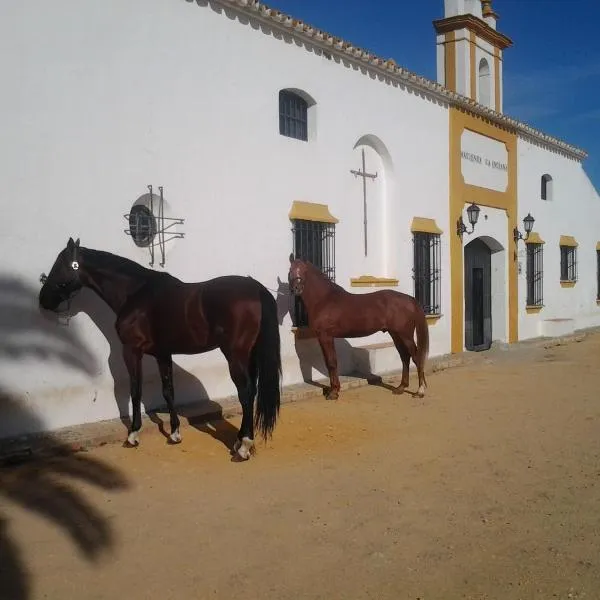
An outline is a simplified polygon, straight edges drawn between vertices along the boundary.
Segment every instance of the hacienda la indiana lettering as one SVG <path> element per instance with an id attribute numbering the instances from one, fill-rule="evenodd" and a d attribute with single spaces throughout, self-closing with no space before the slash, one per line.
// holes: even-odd
<path id="1" fill-rule="evenodd" d="M 461 151 L 461 157 L 464 159 L 474 163 L 483 164 L 488 167 L 504 171 L 508 171 L 507 164 L 499 161 L 489 159 L 480 155 L 465 151 Z"/>

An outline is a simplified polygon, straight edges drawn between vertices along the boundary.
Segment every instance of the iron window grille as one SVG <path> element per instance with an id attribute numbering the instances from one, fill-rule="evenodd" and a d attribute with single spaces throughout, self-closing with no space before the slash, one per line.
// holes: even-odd
<path id="1" fill-rule="evenodd" d="M 279 130 L 281 135 L 297 139 L 304 141 L 308 141 L 308 103 L 302 98 L 293 92 L 282 90 L 279 93 Z"/>
<path id="2" fill-rule="evenodd" d="M 527 298 L 526 302 L 527 306 L 543 306 L 543 244 L 539 243 L 531 243 L 526 245 L 526 268 L 527 290 Z"/>
<path id="3" fill-rule="evenodd" d="M 414 232 L 413 237 L 414 259 L 413 273 L 414 285 L 414 295 L 427 315 L 441 315 L 441 302 L 440 298 L 441 286 L 441 238 L 439 234 L 420 232 Z"/>
<path id="4" fill-rule="evenodd" d="M 330 281 L 335 282 L 335 224 L 321 222 L 296 219 L 292 221 L 293 247 L 294 257 L 309 261 L 323 272 Z M 295 296 L 292 318 L 294 327 L 305 327 L 309 326 L 307 313 L 300 297 Z"/>
<path id="5" fill-rule="evenodd" d="M 135 244 L 139 247 L 147 247 L 151 245 L 157 233 L 157 226 L 156 219 L 151 209 L 142 204 L 137 204 L 132 207 L 128 217 L 130 234 Z"/>
<path id="6" fill-rule="evenodd" d="M 577 248 L 570 246 L 560 246 L 561 256 L 560 275 L 561 281 L 570 282 L 577 282 Z"/>

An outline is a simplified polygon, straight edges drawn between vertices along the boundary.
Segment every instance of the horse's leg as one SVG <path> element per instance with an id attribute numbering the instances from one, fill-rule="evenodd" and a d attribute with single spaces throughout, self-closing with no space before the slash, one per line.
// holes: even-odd
<path id="1" fill-rule="evenodd" d="M 254 359 L 249 358 L 244 352 L 236 351 L 228 358 L 230 374 L 233 381 L 237 389 L 239 401 L 242 407 L 242 420 L 238 434 L 238 438 L 234 445 L 234 450 L 241 459 L 248 460 L 254 448 L 254 403 L 256 392 L 256 376 L 257 372 Z"/>
<path id="2" fill-rule="evenodd" d="M 327 400 L 334 400 L 338 399 L 340 390 L 340 384 L 337 369 L 337 356 L 335 351 L 334 338 L 326 336 L 319 336 L 318 340 L 322 350 L 329 375 L 330 381 L 330 389 L 326 396 Z"/>
<path id="3" fill-rule="evenodd" d="M 163 394 L 167 404 L 170 416 L 171 435 L 169 437 L 170 442 L 175 443 L 180 443 L 182 438 L 180 432 L 180 421 L 174 406 L 174 392 L 172 366 L 172 356 L 169 355 L 156 358 L 161 378 Z"/>
<path id="4" fill-rule="evenodd" d="M 411 356 L 413 361 L 417 367 L 418 374 L 419 384 L 417 395 L 422 398 L 425 394 L 425 382 L 423 364 L 420 364 L 418 357 L 417 346 L 412 337 L 403 337 L 402 340 L 404 343 Z"/>
<path id="5" fill-rule="evenodd" d="M 409 385 L 409 372 L 411 355 L 405 344 L 401 337 L 397 334 L 389 332 L 394 342 L 396 348 L 401 358 L 403 366 L 401 384 L 393 390 L 393 394 L 403 394 L 405 390 Z"/>
<path id="6" fill-rule="evenodd" d="M 139 443 L 139 432 L 141 428 L 141 406 L 142 384 L 142 353 L 138 350 L 130 346 L 123 346 L 123 353 L 124 359 L 130 378 L 130 390 L 132 406 L 132 422 L 130 431 L 127 442 L 131 445 L 136 447 Z"/>

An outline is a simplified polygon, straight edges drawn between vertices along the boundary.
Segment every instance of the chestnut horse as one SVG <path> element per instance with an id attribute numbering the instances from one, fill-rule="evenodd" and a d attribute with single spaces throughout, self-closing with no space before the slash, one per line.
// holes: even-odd
<path id="1" fill-rule="evenodd" d="M 424 372 L 429 343 L 429 331 L 424 311 L 415 298 L 406 294 L 390 290 L 383 290 L 362 294 L 352 294 L 330 280 L 310 262 L 290 257 L 289 284 L 293 294 L 301 297 L 308 316 L 308 325 L 315 333 L 323 353 L 330 379 L 330 387 L 326 399 L 337 399 L 340 391 L 334 338 L 351 338 L 367 336 L 379 331 L 388 332 L 401 358 L 403 367 L 401 384 L 393 390 L 397 394 L 402 394 L 409 384 L 409 369 L 411 357 L 417 367 L 419 383 L 417 395 L 422 398 L 427 385 Z M 414 337 L 415 329 L 417 340 L 415 345 Z"/>
<path id="2" fill-rule="evenodd" d="M 185 283 L 167 273 L 153 271 L 125 258 L 106 252 L 85 248 L 70 238 L 65 249 L 59 253 L 48 276 L 42 275 L 43 286 L 38 297 L 42 308 L 58 312 L 61 304 L 69 300 L 84 286 L 91 287 L 116 313 L 116 331 L 123 345 L 123 355 L 130 378 L 132 409 L 132 422 L 127 443 L 137 447 L 141 427 L 142 357 L 146 354 L 154 356 L 158 364 L 165 399 L 169 410 L 171 430 L 170 443 L 181 442 L 180 422 L 174 407 L 174 394 L 172 372 L 172 354 L 200 354 L 219 347 L 227 360 L 231 378 L 236 386 L 243 413 L 241 424 L 234 450 L 241 459 L 248 460 L 254 445 L 254 426 L 266 438 L 272 434 L 280 408 L 281 373 L 280 340 L 276 301 L 264 286 L 250 277 L 224 276 L 197 283 Z M 255 396 L 257 406 L 254 414 Z"/>

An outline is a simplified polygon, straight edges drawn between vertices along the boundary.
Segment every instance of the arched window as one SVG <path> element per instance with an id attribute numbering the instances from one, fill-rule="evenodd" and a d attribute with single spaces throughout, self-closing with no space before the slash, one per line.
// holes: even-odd
<path id="1" fill-rule="evenodd" d="M 486 58 L 481 58 L 479 65 L 478 75 L 479 91 L 479 103 L 489 107 L 491 100 L 491 81 L 489 64 Z"/>
<path id="2" fill-rule="evenodd" d="M 308 114 L 309 102 L 298 94 L 290 90 L 280 90 L 279 95 L 279 130 L 281 135 L 305 141 L 308 141 Z"/>
<path id="3" fill-rule="evenodd" d="M 551 201 L 553 193 L 553 181 L 552 177 L 548 174 L 544 174 L 541 178 L 541 199 L 544 200 Z"/>

